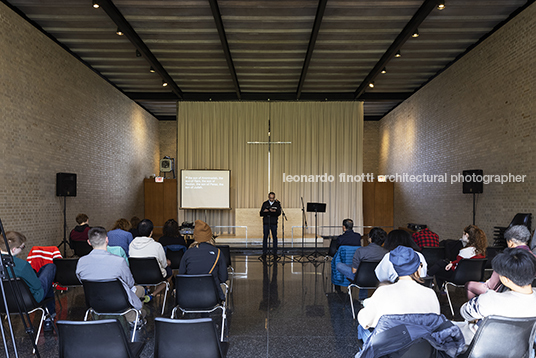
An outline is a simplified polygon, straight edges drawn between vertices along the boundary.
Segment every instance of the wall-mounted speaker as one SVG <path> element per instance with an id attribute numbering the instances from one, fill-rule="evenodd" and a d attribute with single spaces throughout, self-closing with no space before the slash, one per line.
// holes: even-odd
<path id="1" fill-rule="evenodd" d="M 464 180 L 463 183 L 463 194 L 479 194 L 483 193 L 483 170 L 464 170 L 463 173 Z"/>
<path id="2" fill-rule="evenodd" d="M 77 174 L 71 173 L 56 173 L 56 196 L 77 196 Z"/>

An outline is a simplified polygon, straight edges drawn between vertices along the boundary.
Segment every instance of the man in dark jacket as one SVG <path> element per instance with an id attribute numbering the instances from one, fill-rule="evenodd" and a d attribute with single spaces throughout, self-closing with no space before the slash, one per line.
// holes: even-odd
<path id="1" fill-rule="evenodd" d="M 281 206 L 279 201 L 275 199 L 275 193 L 271 191 L 268 195 L 268 200 L 263 203 L 260 210 L 260 215 L 263 219 L 263 255 L 267 254 L 268 239 L 270 231 L 271 231 L 273 243 L 273 254 L 277 256 L 277 230 L 278 218 L 281 214 Z"/>
<path id="2" fill-rule="evenodd" d="M 337 248 L 343 245 L 352 246 L 361 246 L 361 235 L 353 231 L 353 220 L 349 219 L 344 219 L 342 225 L 343 231 L 342 235 L 338 236 L 337 241 Z"/>
<path id="3" fill-rule="evenodd" d="M 196 220 L 194 231 L 194 242 L 186 252 L 181 261 L 179 269 L 179 274 L 195 275 L 202 274 L 212 274 L 219 289 L 220 297 L 222 301 L 226 298 L 221 288 L 220 284 L 226 282 L 228 278 L 226 259 L 218 248 L 214 246 L 213 234 L 209 225 L 200 220 Z"/>

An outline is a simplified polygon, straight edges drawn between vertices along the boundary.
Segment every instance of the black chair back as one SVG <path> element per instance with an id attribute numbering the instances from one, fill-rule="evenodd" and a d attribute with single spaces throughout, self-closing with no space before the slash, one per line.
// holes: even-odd
<path id="1" fill-rule="evenodd" d="M 136 284 L 143 285 L 152 285 L 157 284 L 164 281 L 157 259 L 153 257 L 137 258 L 131 257 L 129 260 L 130 269 L 135 280 Z"/>
<path id="2" fill-rule="evenodd" d="M 426 340 L 422 338 L 418 338 L 420 339 L 415 340 L 412 344 L 403 354 L 398 357 L 403 358 L 413 358 L 417 357 L 422 358 L 429 358 L 436 357 L 437 350 Z"/>
<path id="3" fill-rule="evenodd" d="M 134 348 L 130 345 L 126 336 L 124 330 L 118 320 L 112 319 L 89 321 L 58 321 L 57 324 L 59 332 L 59 358 L 88 358 L 101 357 L 130 358 L 138 356 L 144 343 L 134 344 Z"/>
<path id="4" fill-rule="evenodd" d="M 509 228 L 516 225 L 522 225 L 526 226 L 529 230 L 530 232 L 531 228 L 531 213 L 517 213 L 512 220 L 508 227 Z"/>
<path id="5" fill-rule="evenodd" d="M 445 247 L 423 247 L 421 252 L 424 257 L 425 257 L 428 267 L 432 267 L 436 262 L 443 260 L 446 258 L 446 252 Z"/>
<path id="6" fill-rule="evenodd" d="M 53 263 L 55 264 L 56 268 L 55 282 L 59 283 L 60 285 L 65 287 L 74 286 L 83 286 L 76 275 L 76 267 L 78 262 L 78 258 L 59 258 L 57 259 L 53 259 Z"/>
<path id="7" fill-rule="evenodd" d="M 82 280 L 85 296 L 86 303 L 87 307 L 92 309 L 99 313 L 121 313 L 133 307 L 129 303 L 127 294 L 120 280 L 117 279 L 112 281 L 102 281 L 102 282 Z"/>
<path id="8" fill-rule="evenodd" d="M 180 268 L 180 263 L 184 254 L 184 251 L 182 250 L 175 251 L 168 248 L 166 251 L 166 256 L 170 261 L 171 262 L 170 267 L 172 270 L 176 270 Z"/>
<path id="9" fill-rule="evenodd" d="M 534 340 L 536 333 L 535 327 L 536 323 L 536 318 L 509 318 L 498 316 L 488 316 L 483 320 L 466 352 L 461 356 L 467 358 L 495 358 L 514 357 L 518 358 L 532 357 Z"/>
<path id="10" fill-rule="evenodd" d="M 330 245 L 328 250 L 328 254 L 327 255 L 331 257 L 334 257 L 338 249 L 338 244 L 337 237 L 335 236 L 333 237 L 331 237 Z"/>
<path id="11" fill-rule="evenodd" d="M 472 281 L 483 281 L 485 266 L 488 259 L 462 259 L 459 263 L 454 273 L 453 277 L 448 281 L 458 285 L 463 285 L 467 282 Z"/>
<path id="12" fill-rule="evenodd" d="M 24 309 L 24 306 L 29 312 L 35 308 L 40 306 L 35 300 L 28 287 L 26 283 L 20 278 L 16 278 L 15 280 L 3 279 L 3 283 L 5 291 L 6 299 L 8 304 L 8 308 L 10 313 L 17 313 L 19 309 L 17 302 L 17 295 L 14 294 L 19 291 L 21 292 L 24 305 L 20 308 Z M 0 293 L 0 313 L 4 314 L 6 313 L 4 301 L 2 296 Z"/>
<path id="13" fill-rule="evenodd" d="M 155 320 L 155 339 L 154 358 L 193 357 L 219 358 L 223 356 L 214 324 L 211 318 L 180 320 L 156 317 Z"/>
<path id="14" fill-rule="evenodd" d="M 80 257 L 84 256 L 88 254 L 92 251 L 93 248 L 86 242 L 88 241 L 71 241 L 71 246 L 76 256 Z"/>
<path id="15" fill-rule="evenodd" d="M 485 269 L 492 269 L 491 264 L 493 258 L 503 251 L 503 248 L 499 247 L 493 247 L 491 246 L 486 248 L 486 256 L 487 260 L 488 260 L 486 264 Z"/>
<path id="16" fill-rule="evenodd" d="M 380 261 L 361 261 L 352 283 L 356 285 L 361 288 L 372 289 L 377 288 L 379 281 L 374 271 Z"/>
<path id="17" fill-rule="evenodd" d="M 175 277 L 176 297 L 176 305 L 186 310 L 209 310 L 216 306 L 220 303 L 219 292 L 217 288 L 215 280 L 211 274 L 206 274 L 204 275 L 178 275 Z"/>
<path id="18" fill-rule="evenodd" d="M 226 263 L 227 267 L 231 267 L 232 265 L 231 257 L 230 246 L 228 245 L 216 245 L 216 247 L 220 249 L 222 253 L 226 260 Z"/>

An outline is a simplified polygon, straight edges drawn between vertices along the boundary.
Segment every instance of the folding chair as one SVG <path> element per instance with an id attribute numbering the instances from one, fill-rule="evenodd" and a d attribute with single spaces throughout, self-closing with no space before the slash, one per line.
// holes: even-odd
<path id="1" fill-rule="evenodd" d="M 219 295 L 219 290 L 215 281 L 210 273 L 205 275 L 178 275 L 175 277 L 176 297 L 176 307 L 173 308 L 171 318 L 175 318 L 177 309 L 180 309 L 183 314 L 188 313 L 210 313 L 218 309 L 222 309 L 221 341 L 223 341 L 226 316 L 226 301 L 222 302 Z M 225 296 L 227 299 L 227 284 L 222 284 L 226 287 Z"/>
<path id="2" fill-rule="evenodd" d="M 155 319 L 155 339 L 154 358 L 174 358 L 179 356 L 188 357 L 199 357 L 222 358 L 225 356 L 225 350 L 219 342 L 218 337 L 213 320 L 209 318 L 182 320 L 163 318 L 159 317 Z M 180 355 L 176 354 L 180 351 Z"/>
<path id="3" fill-rule="evenodd" d="M 139 342 L 129 342 L 121 325 L 117 319 L 105 319 L 107 320 L 87 321 L 57 321 L 59 336 L 59 358 L 88 358 L 99 357 L 132 358 L 139 357 L 145 343 L 145 341 Z"/>
<path id="4" fill-rule="evenodd" d="M 466 282 L 473 281 L 483 281 L 484 271 L 487 259 L 462 259 L 455 270 L 453 277 L 449 280 L 445 281 L 442 288 L 446 293 L 448 300 L 452 316 L 454 316 L 454 312 L 448 288 L 449 285 L 456 287 L 464 287 Z"/>
<path id="5" fill-rule="evenodd" d="M 161 314 L 163 315 L 164 313 L 167 296 L 170 286 L 169 282 L 164 278 L 163 278 L 161 270 L 157 260 L 153 257 L 139 258 L 135 258 L 129 258 L 130 268 L 136 284 L 143 286 L 157 286 L 164 283 L 166 286 L 162 306 Z"/>
<path id="6" fill-rule="evenodd" d="M 64 287 L 81 287 L 82 285 L 78 278 L 76 274 L 76 267 L 78 263 L 79 258 L 63 258 L 59 259 L 54 259 L 53 262 L 55 264 L 56 268 L 55 282 Z"/>
<path id="7" fill-rule="evenodd" d="M 425 257 L 428 267 L 432 267 L 435 263 L 446 258 L 446 252 L 445 247 L 423 247 L 421 252 L 424 257 Z"/>
<path id="8" fill-rule="evenodd" d="M 131 340 L 133 343 L 139 319 L 141 313 L 138 309 L 133 308 L 128 299 L 128 296 L 123 285 L 120 280 L 116 279 L 112 281 L 105 281 L 99 282 L 82 280 L 85 296 L 86 304 L 88 308 L 84 317 L 84 321 L 87 321 L 90 313 L 101 315 L 112 315 L 123 316 L 130 312 L 135 312 L 136 316 Z"/>
<path id="9" fill-rule="evenodd" d="M 226 263 L 228 271 L 231 271 L 232 276 L 231 276 L 229 292 L 232 292 L 233 288 L 234 279 L 234 275 L 235 271 L 232 265 L 231 254 L 229 245 L 216 245 L 216 247 L 220 249 L 226 260 Z"/>
<path id="10" fill-rule="evenodd" d="M 352 287 L 355 287 L 359 289 L 376 289 L 379 283 L 379 281 L 374 271 L 376 267 L 380 261 L 361 261 L 358 269 L 355 275 L 354 279 L 348 286 L 348 295 L 349 295 L 353 318 L 355 319 L 356 317 L 353 301 L 352 292 Z"/>

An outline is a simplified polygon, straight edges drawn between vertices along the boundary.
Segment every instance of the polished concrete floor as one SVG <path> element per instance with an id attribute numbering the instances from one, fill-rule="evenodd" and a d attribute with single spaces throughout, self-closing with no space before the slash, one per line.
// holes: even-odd
<path id="1" fill-rule="evenodd" d="M 244 357 L 353 357 L 358 350 L 356 321 L 352 319 L 351 310 L 346 288 L 342 288 L 342 293 L 336 293 L 331 284 L 331 271 L 330 260 L 326 262 L 322 259 L 316 263 L 283 262 L 261 262 L 256 255 L 233 254 L 233 265 L 235 269 L 235 276 L 232 293 L 229 298 L 230 308 L 225 333 L 229 358 Z M 73 288 L 59 295 L 60 299 L 57 303 L 58 319 L 67 320 L 83 320 L 86 307 L 82 288 Z M 148 314 L 146 327 L 138 331 L 136 340 L 147 341 L 141 357 L 152 357 L 154 348 L 154 317 L 160 316 L 161 298 L 145 305 Z M 31 344 L 20 322 L 20 318 L 12 316 L 19 357 L 31 357 Z M 38 346 L 41 357 L 56 357 L 58 353 L 58 343 L 56 335 L 50 331 L 40 335 Z M 440 294 L 441 310 L 447 318 L 451 318 L 449 307 L 445 296 Z M 459 289 L 454 295 L 455 308 L 464 303 L 463 290 Z M 167 303 L 164 316 L 169 318 L 173 305 L 173 297 Z M 212 316 L 216 322 L 220 322 L 218 312 Z"/>

